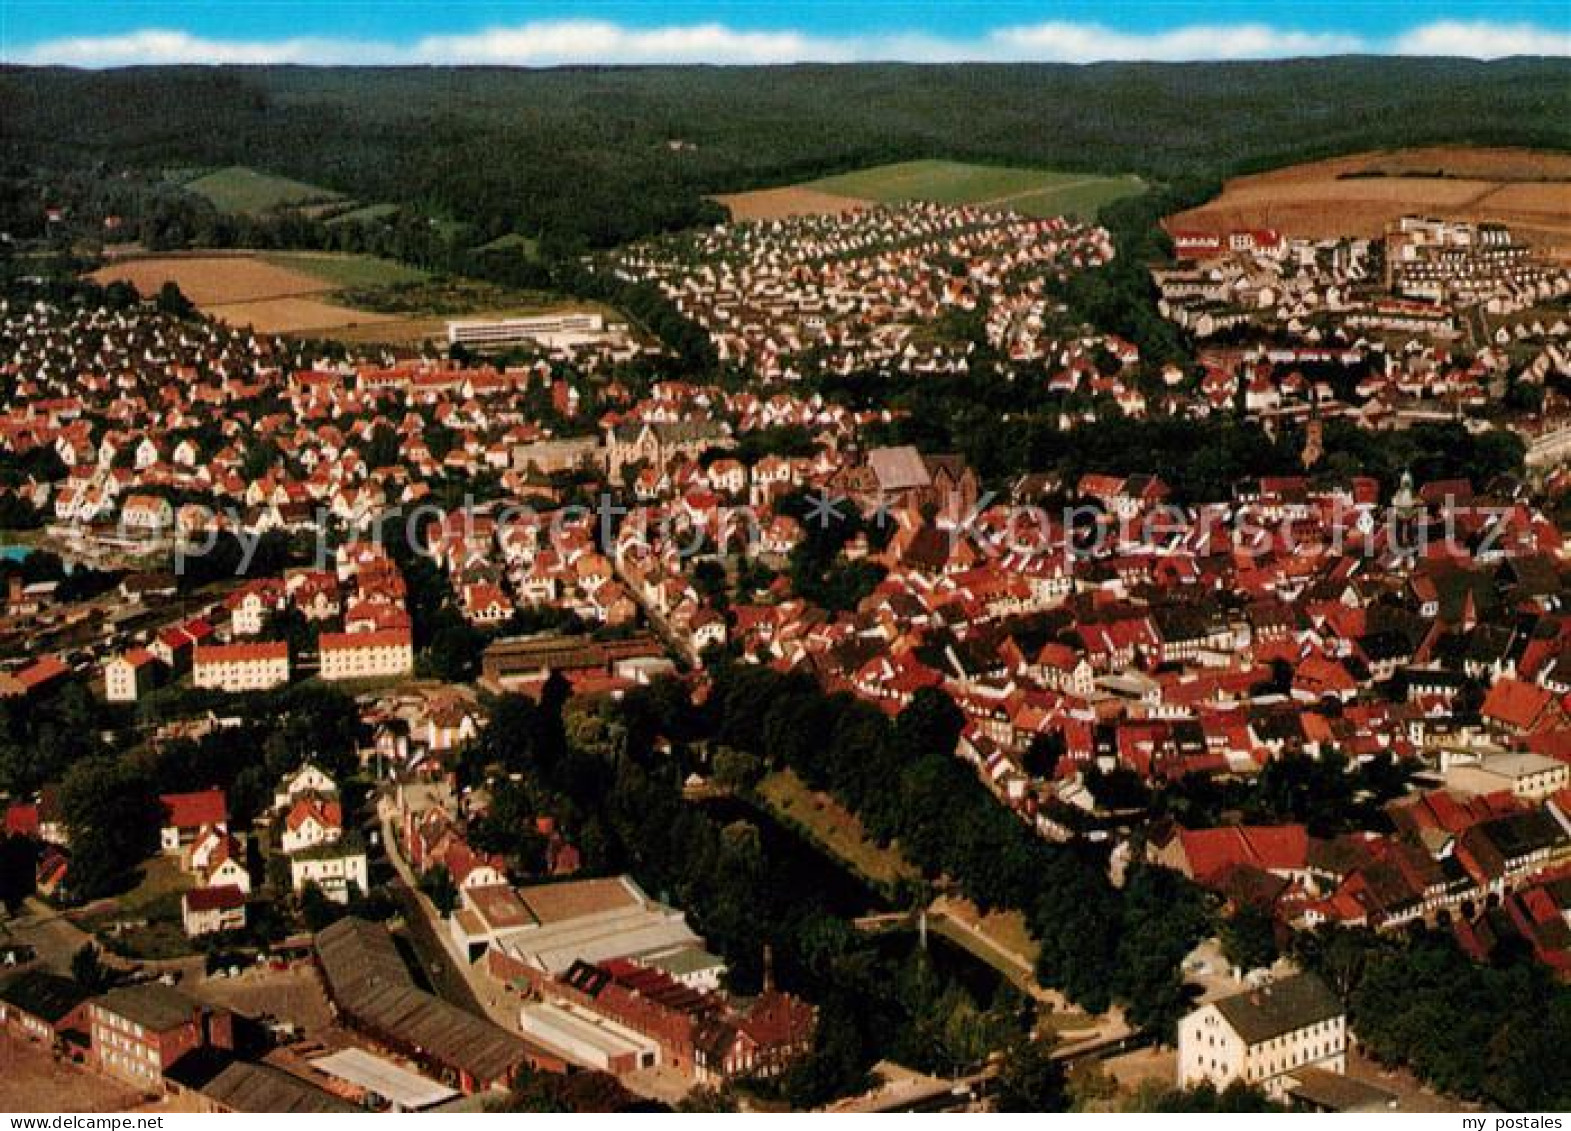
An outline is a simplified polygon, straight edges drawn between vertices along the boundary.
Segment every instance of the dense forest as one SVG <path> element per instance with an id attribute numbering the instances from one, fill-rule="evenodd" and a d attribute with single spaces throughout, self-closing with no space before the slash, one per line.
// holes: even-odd
<path id="1" fill-rule="evenodd" d="M 12 68 L 0 70 L 0 228 L 15 231 L 39 212 L 37 172 L 113 180 L 122 170 L 245 164 L 370 200 L 409 206 L 425 217 L 466 222 L 480 241 L 513 231 L 538 238 L 549 251 L 597 247 L 719 216 L 703 194 L 777 184 L 884 161 L 933 156 L 1099 172 L 1135 172 L 1157 181 L 1215 177 L 1363 148 L 1444 141 L 1571 147 L 1571 65 L 1564 60 L 1515 59 L 1493 62 L 1351 57 L 1264 63 L 1049 65 L 875 65 L 756 68 L 142 68 L 102 72 Z"/>

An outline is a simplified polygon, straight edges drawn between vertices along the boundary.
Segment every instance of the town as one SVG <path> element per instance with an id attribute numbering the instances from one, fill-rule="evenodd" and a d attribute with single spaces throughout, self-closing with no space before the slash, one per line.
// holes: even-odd
<path id="1" fill-rule="evenodd" d="M 1044 215 L 1034 189 L 949 201 L 902 196 L 644 231 L 606 247 L 574 244 L 528 284 L 564 292 L 531 313 L 435 309 L 417 339 L 263 329 L 170 281 L 145 294 L 122 275 L 140 253 L 67 257 L 106 223 L 51 204 L 0 260 L 0 1043 L 15 1099 L 142 1112 L 1221 1110 L 1373 1112 L 1552 1108 L 1568 1095 L 1538 1061 L 1571 1027 L 1571 274 L 1565 248 L 1507 222 L 1408 212 L 1333 236 L 1184 221 L 1156 195 Z"/>

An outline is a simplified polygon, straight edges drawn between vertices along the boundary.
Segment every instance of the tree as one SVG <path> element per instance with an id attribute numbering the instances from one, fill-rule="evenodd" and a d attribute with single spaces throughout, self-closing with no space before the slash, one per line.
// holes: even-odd
<path id="1" fill-rule="evenodd" d="M 1007 1049 L 998 1074 L 998 1088 L 995 1099 L 998 1110 L 1002 1112 L 1047 1112 L 1068 1110 L 1065 1072 L 1062 1065 L 1051 1057 L 1051 1047 L 1047 1042 L 1036 1040 L 1021 1040 Z"/>
<path id="2" fill-rule="evenodd" d="M 300 893 L 299 906 L 301 920 L 308 930 L 313 933 L 319 932 L 346 915 L 346 909 L 329 898 L 315 882 L 308 882 Z"/>
<path id="3" fill-rule="evenodd" d="M 77 761 L 67 772 L 61 787 L 61 803 L 72 846 L 71 876 L 74 890 L 86 898 L 110 894 L 124 887 L 139 864 L 156 850 L 164 813 L 148 773 L 129 760 L 101 754 Z"/>
<path id="4" fill-rule="evenodd" d="M 1223 922 L 1220 931 L 1220 938 L 1224 954 L 1232 965 L 1247 971 L 1269 966 L 1276 959 L 1278 952 L 1274 922 L 1269 913 L 1250 905 L 1244 905 Z"/>
<path id="5" fill-rule="evenodd" d="M 420 888 L 431 900 L 435 908 L 443 918 L 449 917 L 457 903 L 458 892 L 451 875 L 445 865 L 438 864 L 430 869 L 421 877 Z"/>
<path id="6" fill-rule="evenodd" d="M 18 835 L 9 835 L 0 840 L 0 902 L 9 911 L 14 913 L 24 900 L 34 894 L 38 853 L 38 844 L 30 838 Z"/>
<path id="7" fill-rule="evenodd" d="M 160 289 L 156 298 L 157 309 L 164 314 L 179 318 L 189 318 L 195 314 L 197 308 L 183 293 L 177 283 L 172 279 L 166 281 Z"/>
<path id="8" fill-rule="evenodd" d="M 713 762 L 715 782 L 724 788 L 735 791 L 745 790 L 755 784 L 762 775 L 763 769 L 759 759 L 751 754 L 725 747 L 715 753 Z"/>
<path id="9" fill-rule="evenodd" d="M 72 956 L 70 965 L 71 977 L 85 990 L 92 994 L 101 994 L 109 988 L 111 980 L 110 972 L 103 963 L 101 955 L 96 945 L 89 942 L 76 951 Z"/>

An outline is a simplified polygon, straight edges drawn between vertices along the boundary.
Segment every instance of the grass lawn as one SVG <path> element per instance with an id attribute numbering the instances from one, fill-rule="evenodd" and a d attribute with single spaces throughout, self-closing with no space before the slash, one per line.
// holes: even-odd
<path id="1" fill-rule="evenodd" d="M 537 250 L 537 241 L 529 237 L 516 233 L 509 233 L 480 246 L 477 250 L 481 252 L 516 250 L 526 257 L 533 257 Z"/>
<path id="2" fill-rule="evenodd" d="M 859 819 L 828 795 L 811 790 L 789 769 L 770 774 L 759 783 L 757 792 L 769 810 L 782 820 L 796 825 L 856 872 L 880 885 L 891 885 L 904 878 L 919 878 L 920 872 L 894 848 L 881 846 L 866 835 Z"/>
<path id="3" fill-rule="evenodd" d="M 192 877 L 183 872 L 178 857 L 158 856 L 143 864 L 141 881 L 134 888 L 78 920 L 79 927 L 104 937 L 117 950 L 135 958 L 156 959 L 179 957 L 195 951 L 183 932 L 180 896 L 194 885 Z M 112 934 L 112 929 L 117 922 L 146 921 L 147 925 Z"/>
<path id="4" fill-rule="evenodd" d="M 1005 954 L 1009 955 L 1018 963 L 1034 966 L 1040 951 L 1039 943 L 1029 934 L 1023 914 L 1017 911 L 994 911 L 982 915 L 970 900 L 947 894 L 934 902 L 934 909 L 970 929 L 966 933 Z"/>
<path id="5" fill-rule="evenodd" d="M 390 217 L 398 212 L 398 206 L 388 203 L 378 203 L 365 205 L 335 214 L 324 221 L 327 226 L 381 220 Z"/>
<path id="6" fill-rule="evenodd" d="M 338 198 L 338 194 L 321 187 L 266 173 L 244 166 L 232 166 L 207 173 L 185 183 L 185 188 L 207 198 L 221 211 L 235 213 L 258 213 L 277 207 Z"/>
<path id="7" fill-rule="evenodd" d="M 427 279 L 427 274 L 418 268 L 395 261 L 364 255 L 323 252 L 263 252 L 261 258 L 279 267 L 299 271 L 317 278 L 334 289 L 374 288 L 419 282 Z"/>
<path id="8" fill-rule="evenodd" d="M 1010 207 L 1032 216 L 1067 214 L 1091 216 L 1106 202 L 1145 191 L 1143 182 L 1132 176 L 1115 177 L 1014 167 L 999 167 L 940 160 L 924 160 L 880 166 L 809 182 L 800 187 L 836 195 L 886 203 L 917 200 L 946 204 L 992 204 Z"/>

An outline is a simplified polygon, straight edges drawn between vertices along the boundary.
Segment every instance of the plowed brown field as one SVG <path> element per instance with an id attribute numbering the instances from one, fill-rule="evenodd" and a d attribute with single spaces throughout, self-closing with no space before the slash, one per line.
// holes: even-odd
<path id="1" fill-rule="evenodd" d="M 1571 258 L 1571 154 L 1515 149 L 1432 147 L 1351 155 L 1229 180 L 1219 198 L 1168 218 L 1169 230 L 1225 231 L 1237 228 L 1274 228 L 1288 235 L 1311 238 L 1344 235 L 1376 236 L 1402 215 L 1417 214 L 1456 219 L 1501 222 L 1547 251 Z"/>

